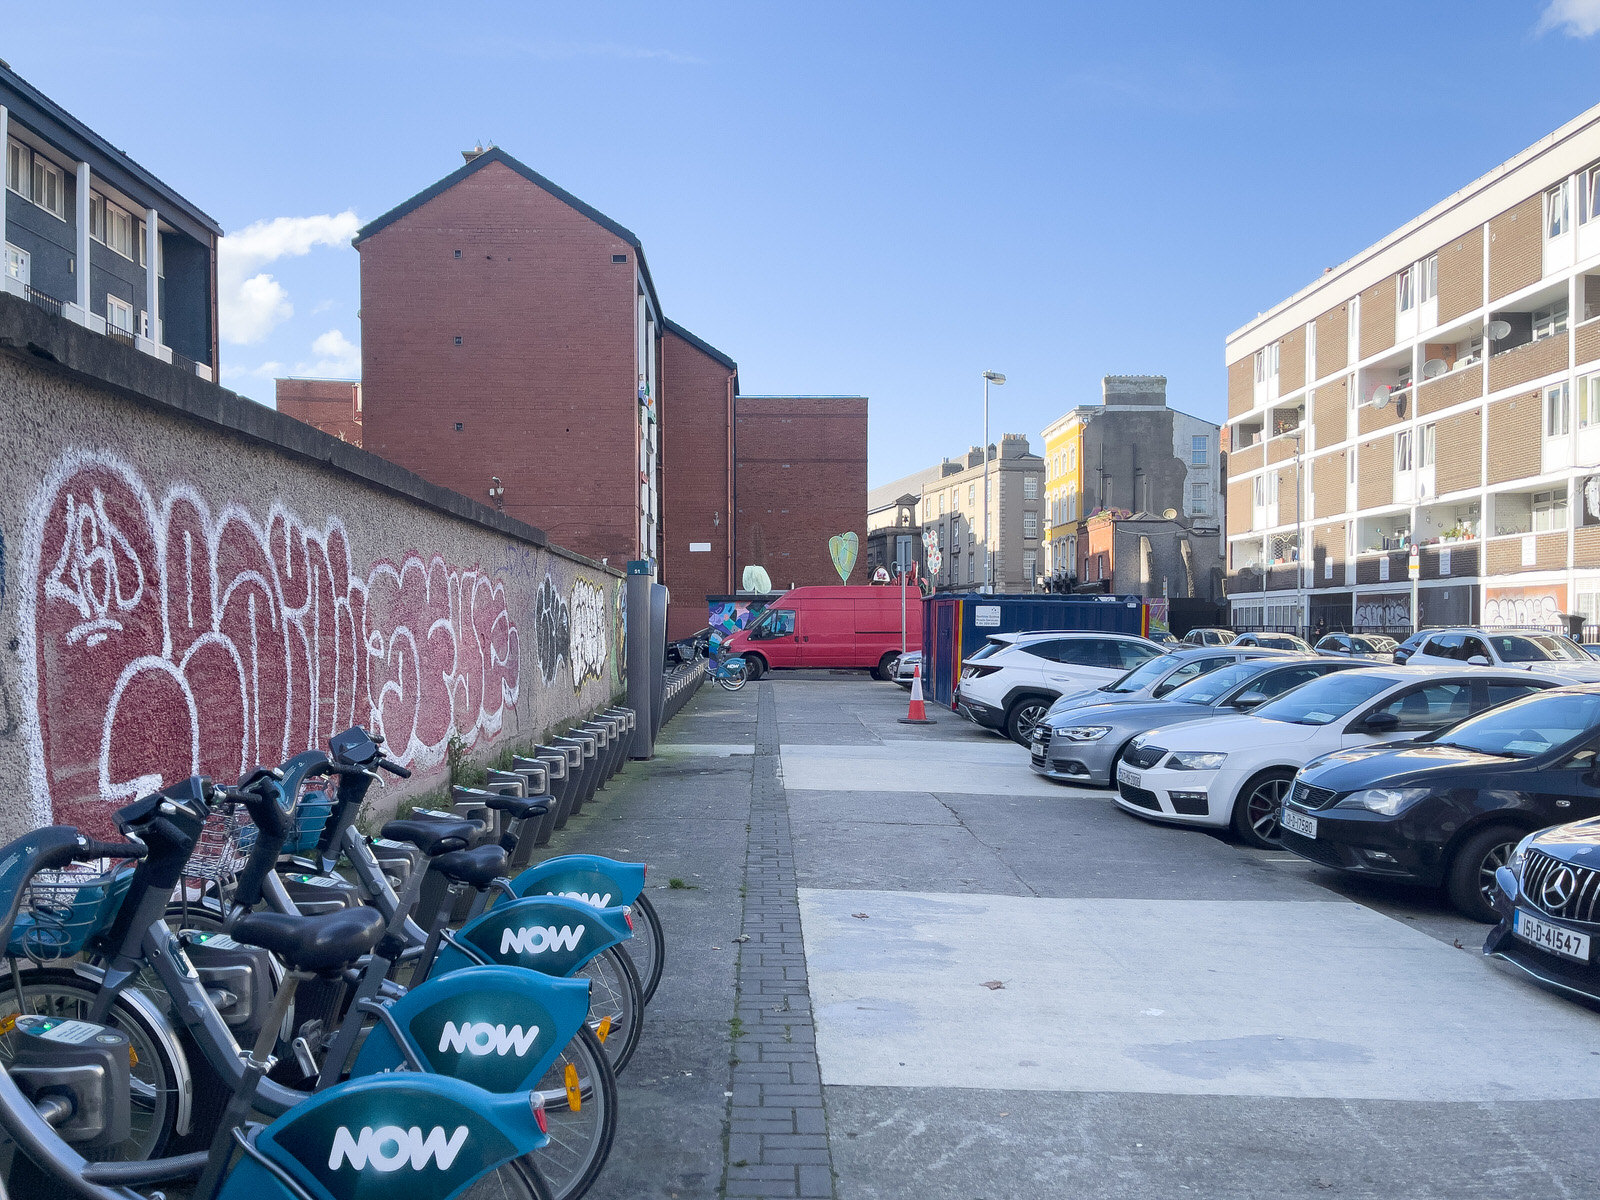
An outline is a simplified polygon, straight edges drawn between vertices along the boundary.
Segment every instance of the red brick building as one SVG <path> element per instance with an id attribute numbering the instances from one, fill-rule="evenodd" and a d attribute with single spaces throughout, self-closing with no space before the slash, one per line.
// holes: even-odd
<path id="1" fill-rule="evenodd" d="M 495 147 L 471 154 L 460 169 L 364 227 L 354 241 L 360 254 L 363 376 L 366 393 L 364 447 L 464 495 L 487 500 L 492 477 L 502 481 L 504 512 L 543 529 L 558 544 L 588 556 L 616 561 L 656 556 L 659 515 L 657 481 L 660 309 L 639 240 L 633 233 Z"/>
<path id="2" fill-rule="evenodd" d="M 363 444 L 362 382 L 351 380 L 281 378 L 276 380 L 276 404 L 278 411 L 302 421 L 358 447 Z"/>
<path id="3" fill-rule="evenodd" d="M 735 449 L 736 557 L 740 572 L 748 565 L 764 566 L 775 588 L 841 583 L 829 550 L 829 538 L 852 531 L 858 536 L 858 559 L 847 581 L 866 585 L 868 401 L 864 396 L 739 396 L 736 401 Z"/>

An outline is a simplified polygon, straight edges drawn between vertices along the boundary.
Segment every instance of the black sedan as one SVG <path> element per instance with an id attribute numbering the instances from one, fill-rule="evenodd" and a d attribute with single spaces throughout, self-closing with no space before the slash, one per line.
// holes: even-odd
<path id="1" fill-rule="evenodd" d="M 1495 898 L 1499 924 L 1491 931 L 1483 947 L 1484 954 L 1514 966 L 1543 985 L 1600 1006 L 1600 966 L 1595 959 L 1600 940 L 1600 819 L 1593 818 L 1531 834 L 1516 845 L 1508 863 L 1497 871 Z"/>
<path id="2" fill-rule="evenodd" d="M 1484 922 L 1497 921 L 1495 873 L 1527 833 L 1559 822 L 1600 815 L 1600 776 L 1594 775 L 1594 757 L 1600 742 L 1600 685 L 1583 685 L 1525 694 L 1419 741 L 1341 750 L 1311 762 L 1299 773 L 1281 813 L 1281 846 L 1315 863 L 1355 873 L 1445 889 L 1461 913 Z"/>

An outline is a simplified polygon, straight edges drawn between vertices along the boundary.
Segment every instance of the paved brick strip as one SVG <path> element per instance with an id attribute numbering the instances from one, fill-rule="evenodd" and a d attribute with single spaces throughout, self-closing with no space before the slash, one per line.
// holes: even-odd
<path id="1" fill-rule="evenodd" d="M 797 898 L 786 793 L 779 776 L 779 745 L 775 702 L 771 683 L 760 685 L 746 869 L 743 934 L 738 966 L 729 1135 L 722 1194 L 731 1197 L 831 1198 L 835 1195 Z"/>

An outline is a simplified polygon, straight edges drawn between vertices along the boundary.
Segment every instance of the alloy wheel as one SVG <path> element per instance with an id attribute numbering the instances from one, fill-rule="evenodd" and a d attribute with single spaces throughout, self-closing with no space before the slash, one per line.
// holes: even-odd
<path id="1" fill-rule="evenodd" d="M 1494 904 L 1496 888 L 1495 873 L 1498 868 L 1508 863 L 1516 845 L 1516 841 L 1507 841 L 1490 847 L 1480 861 L 1478 873 L 1479 890 L 1485 902 L 1492 908 Z"/>
<path id="2" fill-rule="evenodd" d="M 1278 840 L 1279 813 L 1291 787 L 1291 781 L 1282 777 L 1265 779 L 1251 791 L 1245 802 L 1247 820 L 1251 829 L 1263 842 L 1274 843 Z"/>
<path id="3" fill-rule="evenodd" d="M 1015 723 L 1017 739 L 1023 746 L 1031 743 L 1035 728 L 1043 719 L 1050 705 L 1036 702 L 1026 702 L 1018 709 Z"/>

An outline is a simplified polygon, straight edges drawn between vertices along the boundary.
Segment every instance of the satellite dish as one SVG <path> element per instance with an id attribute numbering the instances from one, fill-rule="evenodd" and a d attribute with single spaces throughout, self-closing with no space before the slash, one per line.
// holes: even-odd
<path id="1" fill-rule="evenodd" d="M 1502 340 L 1508 337 L 1512 331 L 1509 322 L 1502 320 L 1492 320 L 1485 326 L 1485 334 L 1492 340 Z"/>
<path id="2" fill-rule="evenodd" d="M 1369 397 L 1369 403 L 1372 408 L 1380 410 L 1388 406 L 1391 389 L 1389 385 L 1378 383 L 1372 388 Z"/>
<path id="3" fill-rule="evenodd" d="M 1450 366 L 1444 359 L 1433 358 L 1426 361 L 1423 365 L 1422 373 L 1424 377 L 1430 379 L 1435 378 L 1447 372 Z"/>
<path id="4" fill-rule="evenodd" d="M 1165 520 L 1174 520 L 1178 515 L 1177 509 L 1169 507 L 1163 511 L 1162 515 Z"/>

